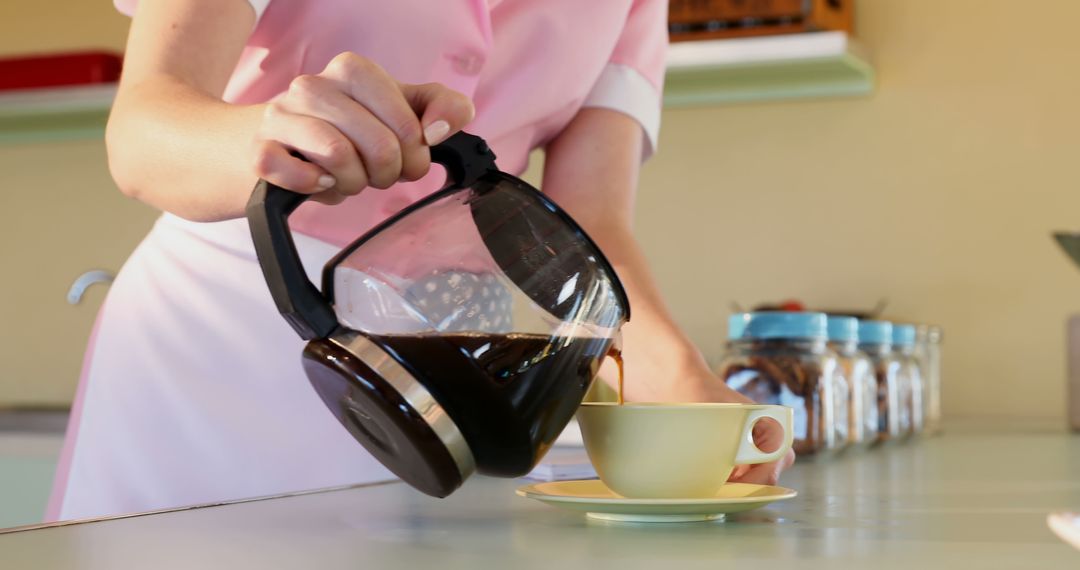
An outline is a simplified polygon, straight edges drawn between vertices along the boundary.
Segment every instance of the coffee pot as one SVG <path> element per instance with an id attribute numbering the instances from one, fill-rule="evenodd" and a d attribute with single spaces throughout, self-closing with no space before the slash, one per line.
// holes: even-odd
<path id="1" fill-rule="evenodd" d="M 320 398 L 348 432 L 390 471 L 418 490 L 436 497 L 447 497 L 474 472 L 500 477 L 525 476 L 547 451 L 577 410 L 630 312 L 626 293 L 607 259 L 579 225 L 553 201 L 522 180 L 497 169 L 494 154 L 481 138 L 462 132 L 431 148 L 431 160 L 447 169 L 447 186 L 410 206 L 352 242 L 324 266 L 321 291 L 305 275 L 286 218 L 309 197 L 259 180 L 246 209 L 257 257 L 278 310 L 306 343 L 302 356 L 303 369 Z"/>

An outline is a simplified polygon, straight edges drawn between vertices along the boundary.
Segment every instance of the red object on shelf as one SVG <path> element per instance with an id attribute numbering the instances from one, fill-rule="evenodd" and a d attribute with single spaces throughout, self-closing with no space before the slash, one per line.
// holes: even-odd
<path id="1" fill-rule="evenodd" d="M 0 59 L 0 90 L 37 89 L 55 87 L 111 83 L 119 80 L 122 63 L 122 56 L 115 53 L 100 51 L 81 52 L 26 56 Z"/>
<path id="2" fill-rule="evenodd" d="M 788 312 L 802 312 L 806 310 L 805 305 L 801 302 L 797 300 L 786 300 L 780 304 L 780 310 Z"/>

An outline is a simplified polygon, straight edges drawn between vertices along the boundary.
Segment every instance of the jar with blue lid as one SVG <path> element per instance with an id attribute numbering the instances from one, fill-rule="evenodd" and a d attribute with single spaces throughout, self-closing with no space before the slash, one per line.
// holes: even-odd
<path id="1" fill-rule="evenodd" d="M 842 420 L 838 411 L 838 424 L 846 423 L 844 433 L 837 435 L 846 437 L 847 445 L 856 448 L 865 448 L 876 441 L 878 428 L 877 399 L 877 386 L 873 365 L 869 357 L 858 348 L 858 321 L 855 317 L 830 315 L 827 320 L 828 338 L 828 346 L 837 355 L 838 369 L 837 392 L 846 389 L 846 399 L 838 395 L 837 400 L 844 400 L 842 404 L 837 404 L 838 410 L 845 407 Z"/>
<path id="2" fill-rule="evenodd" d="M 941 374 L 943 333 L 940 326 L 923 324 L 917 326 L 915 355 L 919 365 L 923 387 L 924 433 L 928 435 L 936 435 L 941 433 L 942 427 L 941 398 Z"/>
<path id="3" fill-rule="evenodd" d="M 799 312 L 758 312 L 732 315 L 729 319 L 729 350 L 719 369 L 721 376 L 731 388 L 759 403 L 786 405 L 794 409 L 794 451 L 800 455 L 821 455 L 836 450 L 839 445 L 836 426 L 835 381 L 837 358 L 827 346 L 827 320 L 823 313 Z"/>
<path id="4" fill-rule="evenodd" d="M 878 423 L 876 442 L 884 443 L 900 439 L 906 434 L 902 428 L 900 388 L 901 363 L 893 350 L 893 324 L 887 321 L 871 320 L 862 320 L 858 324 L 859 348 L 872 360 L 877 389 L 876 394 Z"/>
<path id="5" fill-rule="evenodd" d="M 894 355 L 900 365 L 898 377 L 900 408 L 900 430 L 906 436 L 911 436 L 922 432 L 925 424 L 924 385 L 921 368 L 916 355 L 916 347 L 917 331 L 915 326 L 904 324 L 894 324 L 893 331 L 893 345 Z"/>

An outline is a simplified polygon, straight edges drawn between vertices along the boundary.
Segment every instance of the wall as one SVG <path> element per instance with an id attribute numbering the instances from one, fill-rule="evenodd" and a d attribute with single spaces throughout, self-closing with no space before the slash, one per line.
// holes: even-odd
<path id="1" fill-rule="evenodd" d="M 951 415 L 1062 415 L 1064 379 L 1062 320 L 1080 308 L 1080 276 L 1049 240 L 1051 229 L 1080 228 L 1080 186 L 1073 164 L 1080 147 L 1080 116 L 1074 106 L 1080 98 L 1080 42 L 1071 23 L 1080 20 L 1080 2 L 1041 0 L 1019 7 L 1005 0 L 865 0 L 858 3 L 857 30 L 881 73 L 878 92 L 871 98 L 758 104 L 665 111 L 660 153 L 644 168 L 637 229 L 676 315 L 711 359 L 719 354 L 728 306 L 797 295 L 815 305 L 868 307 L 887 297 L 891 314 L 943 324 L 947 332 L 946 411 Z M 0 205 L 8 218 L 0 230 L 0 257 L 5 265 L 4 331 L 0 337 L 0 400 L 69 401 L 99 290 L 88 306 L 63 307 L 63 296 L 72 274 L 53 270 L 57 258 L 115 268 L 146 229 L 153 214 L 112 190 L 99 141 L 0 148 Z M 0 54 L 81 46 L 121 48 L 127 23 L 106 2 L 8 0 L 0 5 L 0 22 L 19 21 L 0 35 Z M 35 323 L 35 295 L 59 305 L 53 321 Z M 27 358 L 25 346 L 46 346 L 55 338 L 55 349 Z M 75 233 L 70 225 L 116 214 L 124 223 L 94 220 Z"/>
<path id="2" fill-rule="evenodd" d="M 729 306 L 797 296 L 816 306 L 872 307 L 881 297 L 889 300 L 889 314 L 943 325 L 946 332 L 945 409 L 947 416 L 1064 414 L 1064 318 L 1080 309 L 1080 274 L 1050 241 L 1052 229 L 1080 229 L 1080 177 L 1075 166 L 1080 148 L 1080 37 L 1075 32 L 1080 2 L 1043 0 L 1019 5 L 1005 0 L 867 0 L 857 3 L 857 31 L 880 71 L 877 94 L 865 99 L 786 102 L 665 111 L 659 154 L 646 165 L 641 184 L 637 230 L 674 312 L 711 359 L 719 355 Z"/>
<path id="3" fill-rule="evenodd" d="M 104 145 L 99 139 L 48 144 L 0 145 L 0 208 L 5 220 L 0 226 L 0 261 L 4 270 L 0 300 L 0 405 L 68 405 L 73 396 L 86 340 L 106 288 L 97 285 L 89 290 L 81 305 L 69 306 L 64 299 L 69 286 L 80 273 L 96 267 L 116 271 L 156 217 L 153 210 L 123 197 L 113 186 L 106 165 Z M 60 1 L 6 0 L 0 4 L 0 55 L 96 48 L 122 50 L 129 20 L 115 11 L 107 0 L 66 0 Z"/>
<path id="4" fill-rule="evenodd" d="M 41 52 L 87 49 L 106 49 L 120 51 L 124 47 L 129 19 L 116 11 L 109 0 L 54 0 L 47 2 L 36 0 L 4 0 L 0 5 L 0 22 L 5 22 L 0 39 L 0 56 Z"/>

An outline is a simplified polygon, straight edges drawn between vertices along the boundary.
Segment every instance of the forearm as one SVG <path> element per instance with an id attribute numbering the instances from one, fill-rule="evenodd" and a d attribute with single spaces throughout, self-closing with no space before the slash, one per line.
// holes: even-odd
<path id="1" fill-rule="evenodd" d="M 208 221 L 240 216 L 255 181 L 249 152 L 262 112 L 260 108 L 231 105 L 222 101 L 222 95 L 256 20 L 253 9 L 247 0 L 178 0 L 167 2 L 140 2 L 129 33 L 123 73 L 106 130 L 106 139 L 110 171 L 122 192 L 159 208 L 193 220 Z"/>
<path id="2" fill-rule="evenodd" d="M 729 388 L 711 373 L 701 353 L 677 323 L 664 300 L 639 243 L 628 228 L 619 229 L 610 224 L 599 224 L 589 231 L 613 265 L 627 291 L 632 306 L 632 319 L 623 328 L 624 352 L 638 355 L 634 366 L 647 367 L 649 373 L 635 376 L 635 385 L 628 389 L 628 399 L 642 401 L 662 401 L 674 399 L 678 401 L 749 401 Z M 611 381 L 610 374 L 604 380 Z"/>
<path id="3" fill-rule="evenodd" d="M 166 75 L 154 75 L 128 86 L 118 97 L 106 133 L 110 170 L 121 191 L 154 207 L 197 221 L 212 221 L 242 216 L 245 203 L 256 179 L 249 158 L 253 138 L 262 114 L 262 105 L 245 106 L 228 104 Z"/>
<path id="4" fill-rule="evenodd" d="M 656 400 L 662 396 L 670 398 L 675 393 L 687 400 L 706 399 L 707 386 L 687 384 L 684 377 L 687 371 L 694 370 L 697 375 L 706 371 L 706 364 L 700 353 L 678 325 L 665 303 L 639 244 L 628 228 L 621 230 L 603 224 L 591 233 L 613 265 L 626 289 L 632 308 L 632 318 L 623 328 L 624 351 L 645 356 L 653 363 L 662 363 L 654 368 L 665 371 L 639 377 L 630 395 L 633 400 Z"/>
<path id="5" fill-rule="evenodd" d="M 638 336 L 647 338 L 657 352 L 665 353 L 672 362 L 692 363 L 698 356 L 692 344 L 675 322 L 665 303 L 643 252 L 630 227 L 626 224 L 594 219 L 594 216 L 582 212 L 582 216 L 575 216 L 583 225 L 611 263 L 625 288 L 631 303 L 632 319 L 624 328 L 625 341 L 635 345 Z"/>
<path id="6" fill-rule="evenodd" d="M 633 206 L 641 153 L 641 127 L 625 115 L 601 109 L 585 109 L 548 148 L 543 188 L 583 226 L 612 263 L 626 290 L 631 304 L 631 321 L 623 327 L 623 342 L 629 378 L 625 394 L 629 400 L 692 401 L 712 400 L 731 401 L 744 400 L 710 373 L 701 354 L 677 324 L 665 303 L 643 253 L 632 232 Z"/>

